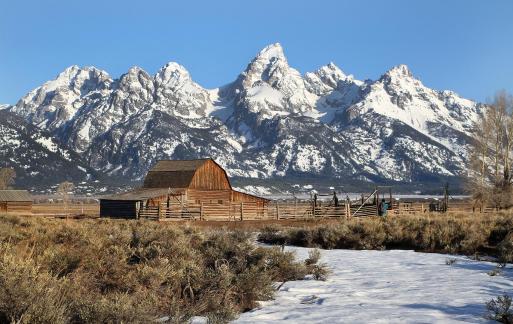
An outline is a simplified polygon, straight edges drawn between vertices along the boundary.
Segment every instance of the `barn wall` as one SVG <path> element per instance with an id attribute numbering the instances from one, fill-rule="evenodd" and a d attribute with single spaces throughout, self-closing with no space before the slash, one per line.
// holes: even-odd
<path id="1" fill-rule="evenodd" d="M 6 207 L 6 211 L 11 213 L 25 213 L 23 212 L 31 213 L 32 211 L 32 202 L 9 202 L 5 203 Z"/>
<path id="2" fill-rule="evenodd" d="M 0 212 L 6 212 L 7 210 L 7 203 L 3 202 L 0 202 Z"/>
<path id="3" fill-rule="evenodd" d="M 169 196 L 165 195 L 163 196 L 150 198 L 145 202 L 144 206 L 155 207 L 159 206 L 159 204 L 163 204 L 167 203 L 168 197 Z M 172 203 L 176 203 L 176 198 L 175 200 L 172 196 L 170 199 L 171 204 Z"/>
<path id="4" fill-rule="evenodd" d="M 208 203 L 213 203 L 226 204 L 230 202 L 230 190 L 204 190 L 188 189 L 187 192 L 187 201 L 189 204 Z"/>
<path id="5" fill-rule="evenodd" d="M 217 190 L 227 190 L 231 189 L 230 185 L 229 180 L 225 172 L 221 167 L 211 160 L 207 160 L 202 166 L 197 169 L 189 187 L 190 189 Z"/>
<path id="6" fill-rule="evenodd" d="M 255 196 L 240 192 L 233 190 L 231 192 L 231 200 L 236 203 L 239 202 L 254 202 L 259 203 L 263 205 L 268 201 L 264 199 L 256 196 Z"/>
<path id="7" fill-rule="evenodd" d="M 132 218 L 134 219 L 137 218 L 137 214 L 136 201 L 112 200 L 100 200 L 100 217 L 125 218 L 129 219 Z"/>

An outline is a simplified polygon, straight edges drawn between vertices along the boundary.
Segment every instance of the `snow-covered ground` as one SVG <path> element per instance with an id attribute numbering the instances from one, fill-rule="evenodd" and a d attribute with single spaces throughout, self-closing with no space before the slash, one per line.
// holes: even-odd
<path id="1" fill-rule="evenodd" d="M 487 273 L 496 267 L 494 263 L 470 260 L 468 257 L 421 253 L 400 250 L 380 251 L 322 250 L 322 262 L 326 263 L 333 272 L 326 281 L 305 280 L 285 283 L 272 301 L 262 302 L 261 307 L 241 315 L 236 323 L 273 323 L 277 321 L 292 323 L 459 323 L 463 322 L 478 323 L 487 322 L 483 317 L 485 311 L 485 303 L 491 299 L 505 293 L 513 294 L 513 270 L 510 265 L 500 276 L 491 276 Z M 309 248 L 288 247 L 285 249 L 296 251 L 298 258 L 306 258 Z M 445 264 L 450 257 L 458 260 L 452 265 Z"/>

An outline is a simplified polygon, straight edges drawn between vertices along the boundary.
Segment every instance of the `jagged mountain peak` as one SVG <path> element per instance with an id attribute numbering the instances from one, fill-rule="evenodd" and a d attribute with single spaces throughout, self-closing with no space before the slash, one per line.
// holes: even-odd
<path id="1" fill-rule="evenodd" d="M 144 80 L 151 80 L 152 76 L 143 69 L 141 67 L 135 66 L 131 66 L 128 71 L 119 78 L 119 81 L 122 83 L 128 82 L 132 80 L 138 79 L 139 81 Z"/>
<path id="2" fill-rule="evenodd" d="M 288 63 L 281 46 L 279 43 L 275 43 L 268 46 L 261 50 L 250 63 L 242 74 L 238 78 L 244 88 L 250 88 L 256 83 L 262 81 L 269 83 L 272 87 L 279 88 L 282 81 L 280 80 L 291 77 L 296 79 L 301 77 L 300 73 L 296 70 L 289 67 Z"/>
<path id="3" fill-rule="evenodd" d="M 348 79 L 352 79 L 354 77 L 351 75 L 346 75 L 335 63 L 331 62 L 321 67 L 313 73 L 318 77 L 319 77 L 322 82 L 326 84 L 332 88 L 336 88 L 339 81 L 344 81 Z"/>
<path id="4" fill-rule="evenodd" d="M 345 73 L 333 62 L 329 62 L 329 63 L 320 67 L 317 71 L 320 72 L 329 72 L 337 74 L 343 76 L 345 76 Z"/>
<path id="5" fill-rule="evenodd" d="M 412 72 L 408 66 L 404 64 L 399 65 L 395 66 L 390 69 L 381 76 L 378 82 L 384 82 L 389 84 L 391 83 L 400 84 L 404 82 L 421 84 L 420 80 L 414 76 Z"/>
<path id="6" fill-rule="evenodd" d="M 155 76 L 155 79 L 158 84 L 169 85 L 174 86 L 172 85 L 180 84 L 186 82 L 192 82 L 191 77 L 187 69 L 183 66 L 175 62 L 169 62 L 159 70 Z"/>
<path id="7" fill-rule="evenodd" d="M 137 90 L 140 86 L 147 87 L 154 82 L 152 78 L 146 71 L 141 68 L 137 66 L 131 66 L 128 71 L 119 78 L 119 88 L 124 89 L 128 89 Z"/>
<path id="8" fill-rule="evenodd" d="M 393 67 L 386 72 L 385 75 L 391 76 L 402 77 L 413 77 L 413 75 L 409 67 L 405 64 L 400 64 Z"/>
<path id="9" fill-rule="evenodd" d="M 71 66 L 59 75 L 63 86 L 51 88 L 46 83 L 10 109 L 30 122 L 48 130 L 63 143 L 85 156 L 92 167 L 103 171 L 140 177 L 157 158 L 193 157 L 207 154 L 223 160 L 231 173 L 243 177 L 263 177 L 297 175 L 305 172 L 310 175 L 383 177 L 387 179 L 407 180 L 418 174 L 441 174 L 458 175 L 463 165 L 469 128 L 479 108 L 475 103 L 448 92 L 439 92 L 422 85 L 406 65 L 399 65 L 386 72 L 378 80 L 362 82 L 345 73 L 333 62 L 303 75 L 289 65 L 281 45 L 276 42 L 259 51 L 236 80 L 223 88 L 207 90 L 194 82 L 186 68 L 175 62 L 166 63 L 153 77 L 138 67 L 133 67 L 111 84 L 106 73 L 95 68 Z M 91 83 L 92 87 L 77 87 L 79 80 L 91 80 L 91 76 L 106 82 Z"/>
<path id="10" fill-rule="evenodd" d="M 81 67 L 77 65 L 73 65 L 68 67 L 58 74 L 56 78 L 45 83 L 39 88 L 43 88 L 46 92 L 55 90 L 61 88 L 67 88 L 79 92 L 87 91 L 97 86 L 102 83 L 110 83 L 112 80 L 107 72 L 104 71 L 91 66 Z"/>
<path id="11" fill-rule="evenodd" d="M 285 57 L 283 48 L 280 43 L 276 42 L 278 43 L 271 44 L 267 46 L 259 52 L 255 59 L 269 60 L 276 59 L 286 60 L 286 57 Z"/>

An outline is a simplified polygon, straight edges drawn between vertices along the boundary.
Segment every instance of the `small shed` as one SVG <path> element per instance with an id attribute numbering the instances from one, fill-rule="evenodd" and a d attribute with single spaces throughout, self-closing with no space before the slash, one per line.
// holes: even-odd
<path id="1" fill-rule="evenodd" d="M 32 213 L 32 205 L 33 201 L 31 196 L 27 190 L 0 190 L 0 213 Z"/>
<path id="2" fill-rule="evenodd" d="M 170 193 L 170 189 L 156 188 L 151 189 L 141 188 L 132 191 L 103 197 L 100 200 L 100 217 L 125 218 L 135 218 L 141 208 L 153 206 L 157 206 L 161 200 L 167 199 Z"/>
<path id="3" fill-rule="evenodd" d="M 250 203 L 256 207 L 263 209 L 270 200 L 234 190 L 231 185 L 226 171 L 212 159 L 187 160 L 160 160 L 148 173 L 141 188 L 120 194 L 103 197 L 100 201 L 100 213 L 101 217 L 137 218 L 139 211 L 158 208 L 159 215 L 163 208 L 165 213 L 170 214 L 202 209 L 206 204 L 209 209 L 222 209 L 228 211 L 234 203 Z"/>

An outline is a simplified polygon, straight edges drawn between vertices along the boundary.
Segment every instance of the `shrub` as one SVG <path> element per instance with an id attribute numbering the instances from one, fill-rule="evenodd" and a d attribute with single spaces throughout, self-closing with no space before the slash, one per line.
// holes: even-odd
<path id="1" fill-rule="evenodd" d="M 337 223 L 327 224 L 304 228 L 284 228 L 274 227 L 265 229 L 258 237 L 260 242 L 272 244 L 288 244 L 297 246 L 330 249 L 336 248 L 343 249 L 381 249 L 388 248 L 411 249 L 419 251 L 446 253 L 457 253 L 469 255 L 486 254 L 498 257 L 501 263 L 513 263 L 513 216 L 500 214 L 484 215 L 469 215 L 444 214 L 442 215 L 403 216 L 397 216 L 380 219 L 374 217 L 364 218 L 355 218 Z"/>
<path id="2" fill-rule="evenodd" d="M 311 269 L 312 275 L 315 280 L 325 281 L 331 272 L 327 265 L 325 264 L 314 264 Z"/>
<path id="3" fill-rule="evenodd" d="M 263 242 L 268 244 L 272 244 L 281 245 L 286 243 L 286 238 L 285 236 L 278 227 L 274 226 L 264 226 L 260 231 L 257 237 L 258 242 Z"/>
<path id="4" fill-rule="evenodd" d="M 320 251 L 318 249 L 314 249 L 309 251 L 309 255 L 307 259 L 306 258 L 305 263 L 307 266 L 317 264 L 320 259 L 321 255 Z"/>
<path id="5" fill-rule="evenodd" d="M 30 259 L 20 259 L 15 256 L 13 250 L 8 246 L 2 246 L 2 256 L 0 256 L 0 285 L 2 293 L 0 295 L 0 322 L 5 323 L 30 323 L 34 322 L 43 323 L 66 323 L 69 319 L 67 312 L 67 308 L 69 304 L 63 297 L 65 294 L 65 286 L 63 282 L 43 271 Z"/>
<path id="6" fill-rule="evenodd" d="M 235 318 L 238 313 L 254 308 L 259 300 L 268 300 L 273 297 L 275 290 L 274 283 L 303 279 L 309 274 L 322 279 L 323 271 L 314 267 L 296 261 L 294 253 L 284 252 L 279 248 L 267 248 L 254 246 L 250 232 L 219 230 L 215 231 L 201 230 L 188 226 L 183 228 L 154 222 L 95 220 L 62 220 L 27 218 L 5 219 L 0 216 L 0 234 L 6 234 L 0 243 L 0 322 L 83 323 L 104 323 L 125 322 L 146 323 L 167 316 L 170 322 L 184 323 L 194 316 L 207 316 L 211 322 L 225 322 Z"/>
<path id="7" fill-rule="evenodd" d="M 511 231 L 504 239 L 504 240 L 499 243 L 498 248 L 499 256 L 498 256 L 500 264 L 501 263 L 513 263 L 513 230 L 511 230 Z"/>
<path id="8" fill-rule="evenodd" d="M 503 295 L 486 303 L 487 312 L 485 316 L 486 319 L 494 320 L 501 323 L 509 324 L 513 323 L 513 319 L 512 298 L 507 295 Z"/>

